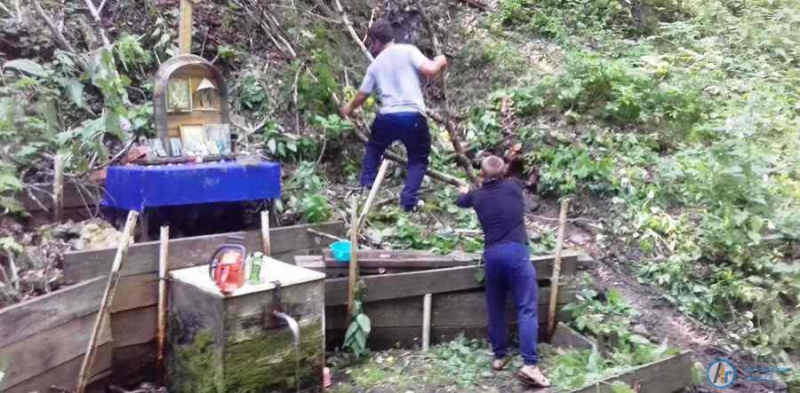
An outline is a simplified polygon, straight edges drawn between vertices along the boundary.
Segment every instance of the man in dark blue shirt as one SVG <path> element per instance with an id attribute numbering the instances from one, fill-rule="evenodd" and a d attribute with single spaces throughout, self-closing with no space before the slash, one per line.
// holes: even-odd
<path id="1" fill-rule="evenodd" d="M 538 387 L 549 387 L 550 383 L 537 366 L 539 360 L 536 348 L 538 329 L 538 288 L 535 269 L 531 262 L 527 242 L 528 238 L 524 219 L 525 207 L 522 185 L 518 181 L 502 179 L 505 173 L 505 164 L 500 157 L 492 156 L 483 159 L 481 173 L 485 183 L 480 189 L 472 191 L 466 186 L 460 188 L 460 196 L 457 202 L 458 207 L 475 209 L 484 232 L 485 283 L 489 324 L 489 335 L 495 357 L 492 368 L 498 371 L 503 369 L 510 359 L 507 355 L 505 308 L 507 291 L 512 291 L 518 314 L 519 334 L 524 365 L 519 372 L 519 377 L 524 383 Z"/>

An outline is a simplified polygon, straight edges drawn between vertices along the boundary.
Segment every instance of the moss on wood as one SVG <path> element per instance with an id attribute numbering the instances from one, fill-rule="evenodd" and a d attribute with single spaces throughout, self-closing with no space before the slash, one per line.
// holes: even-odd
<path id="1" fill-rule="evenodd" d="M 295 391 L 298 377 L 300 388 L 318 387 L 321 383 L 322 369 L 324 365 L 322 322 L 321 317 L 301 327 L 300 334 L 299 354 L 296 353 L 291 332 L 287 329 L 271 330 L 266 334 L 254 339 L 230 345 L 225 350 L 224 356 L 225 370 L 225 381 L 227 392 L 257 393 L 275 391 Z M 298 376 L 297 365 L 298 354 L 300 360 Z"/>
<path id="2" fill-rule="evenodd" d="M 216 393 L 225 391 L 221 376 L 218 373 L 214 358 L 214 341 L 212 332 L 208 328 L 200 331 L 186 344 L 176 344 L 173 348 L 173 355 L 171 363 L 171 390 L 178 393 Z"/>

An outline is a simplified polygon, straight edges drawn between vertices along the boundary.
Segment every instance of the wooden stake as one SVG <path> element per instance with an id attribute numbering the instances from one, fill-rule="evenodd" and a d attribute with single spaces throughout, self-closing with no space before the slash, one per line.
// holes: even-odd
<path id="1" fill-rule="evenodd" d="M 564 198 L 561 203 L 561 207 L 559 221 L 559 228 L 558 230 L 554 264 L 551 283 L 552 285 L 549 307 L 548 324 L 548 337 L 553 335 L 555 328 L 555 321 L 560 275 L 562 254 L 565 230 L 567 219 L 567 215 L 569 204 L 569 198 Z"/>
<path id="2" fill-rule="evenodd" d="M 107 286 L 100 304 L 100 308 L 80 371 L 76 392 L 79 393 L 84 393 L 90 377 L 89 373 L 93 364 L 96 353 L 96 344 L 102 327 L 106 322 L 110 308 L 112 304 L 117 285 L 119 281 L 121 268 L 127 257 L 130 241 L 138 219 L 138 213 L 130 210 L 123 233 L 112 267 Z"/>
<path id="3" fill-rule="evenodd" d="M 270 228 L 269 219 L 269 210 L 265 210 L 261 212 L 261 231 L 262 239 L 263 253 L 267 256 L 271 256 Z"/>
<path id="4" fill-rule="evenodd" d="M 180 6 L 179 29 L 179 54 L 191 54 L 192 34 L 192 26 L 193 0 L 181 0 Z"/>
<path id="5" fill-rule="evenodd" d="M 383 160 L 375 180 L 372 186 L 366 202 L 358 219 L 358 227 L 360 228 L 364 223 L 368 215 L 377 193 L 381 186 L 382 182 L 389 167 L 391 163 L 387 160 Z"/>
<path id="6" fill-rule="evenodd" d="M 305 230 L 307 231 L 307 232 L 315 235 L 325 237 L 332 240 L 337 241 L 345 241 L 346 239 L 341 238 L 328 233 L 322 232 L 312 228 L 309 228 Z"/>
<path id="7" fill-rule="evenodd" d="M 157 356 L 159 379 L 163 384 L 166 379 L 166 370 L 164 362 L 166 346 L 166 330 L 168 285 L 167 276 L 169 269 L 169 226 L 162 226 L 160 234 L 159 273 L 158 321 L 157 344 Z"/>
<path id="8" fill-rule="evenodd" d="M 355 288 L 357 280 L 357 268 L 358 232 L 358 198 L 354 198 L 351 215 L 351 231 L 350 235 L 351 247 L 351 254 L 349 264 L 348 296 L 347 298 L 348 312 L 348 319 L 352 315 L 355 292 Z"/>
<path id="9" fill-rule="evenodd" d="M 423 321 L 422 328 L 423 326 L 422 337 L 422 351 L 428 351 L 430 343 L 431 317 L 431 311 L 432 295 L 429 293 L 424 295 L 423 300 Z"/>
<path id="10" fill-rule="evenodd" d="M 60 154 L 56 154 L 55 158 L 54 169 L 55 174 L 54 179 L 54 188 L 53 192 L 54 204 L 54 221 L 60 222 L 63 217 L 63 195 L 64 191 L 63 176 L 63 158 Z"/>

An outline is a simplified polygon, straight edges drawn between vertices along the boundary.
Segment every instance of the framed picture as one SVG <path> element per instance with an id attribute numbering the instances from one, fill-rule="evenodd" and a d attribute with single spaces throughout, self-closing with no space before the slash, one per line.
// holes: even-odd
<path id="1" fill-rule="evenodd" d="M 182 112 L 191 111 L 192 107 L 192 97 L 190 85 L 190 81 L 185 79 L 170 79 L 168 83 L 167 94 L 167 106 L 168 112 Z"/>
<path id="2" fill-rule="evenodd" d="M 217 146 L 216 149 L 220 155 L 229 155 L 232 153 L 231 142 L 231 135 L 230 126 L 227 124 L 209 124 L 204 126 L 206 134 L 207 140 Z"/>
<path id="3" fill-rule="evenodd" d="M 161 140 L 162 139 L 155 138 L 149 140 L 149 143 L 154 154 L 158 157 L 168 157 L 167 152 Z"/>
<path id="4" fill-rule="evenodd" d="M 172 137 L 173 138 L 169 138 L 172 151 L 172 156 L 175 157 L 179 157 L 183 155 L 182 143 L 180 138 Z"/>
<path id="5" fill-rule="evenodd" d="M 183 146 L 183 151 L 186 156 L 203 156 L 208 155 L 208 149 L 206 145 L 206 135 L 203 126 L 199 125 L 185 125 L 180 127 L 181 139 Z"/>

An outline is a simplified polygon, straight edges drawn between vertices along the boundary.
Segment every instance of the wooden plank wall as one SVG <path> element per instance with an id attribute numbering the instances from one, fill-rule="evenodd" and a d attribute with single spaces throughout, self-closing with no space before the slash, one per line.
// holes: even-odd
<path id="1" fill-rule="evenodd" d="M 482 266 L 470 266 L 362 277 L 367 289 L 362 298 L 366 315 L 370 317 L 372 328 L 368 344 L 369 348 L 378 350 L 396 347 L 410 347 L 420 344 L 423 314 L 423 294 L 432 293 L 431 337 L 432 343 L 450 340 L 461 334 L 471 338 L 486 338 L 487 319 L 484 285 L 475 278 Z M 329 349 L 341 346 L 349 320 L 346 314 L 346 301 L 347 279 L 326 279 L 326 339 Z M 553 256 L 531 258 L 536 268 L 540 284 L 538 299 L 539 309 L 540 340 L 546 338 L 542 334 L 546 325 L 551 286 L 548 279 L 552 275 Z M 562 260 L 562 286 L 559 292 L 558 304 L 560 308 L 576 299 L 576 288 L 568 282 L 578 271 L 587 267 L 590 262 L 575 253 L 566 253 Z M 516 311 L 509 293 L 506 314 L 513 338 L 516 334 L 513 328 L 516 322 Z M 568 317 L 561 311 L 557 317 L 562 320 Z"/>
<path id="2" fill-rule="evenodd" d="M 127 262 L 121 272 L 121 279 L 112 305 L 111 328 L 114 338 L 113 346 L 114 380 L 132 382 L 154 371 L 156 351 L 155 343 L 157 319 L 158 280 L 157 276 L 159 243 L 155 241 L 132 245 L 129 250 Z M 273 228 L 270 232 L 273 257 L 291 263 L 295 255 L 302 255 L 329 245 L 333 240 L 308 233 L 309 228 L 341 237 L 345 236 L 345 228 L 341 221 L 317 225 L 307 225 Z M 173 270 L 207 263 L 212 254 L 231 236 L 243 236 L 249 252 L 262 249 L 261 232 L 257 230 L 177 239 L 170 241 L 170 265 Z M 116 249 L 105 249 L 92 251 L 66 253 L 64 263 L 64 275 L 67 282 L 77 282 L 99 274 L 109 274 Z"/>
<path id="3" fill-rule="evenodd" d="M 608 378 L 599 383 L 574 390 L 569 393 L 613 393 L 612 382 L 621 381 L 634 388 L 636 392 L 659 393 L 670 393 L 682 391 L 692 383 L 693 351 L 684 351 L 679 354 L 662 360 L 646 364 L 633 369 Z"/>
<path id="4" fill-rule="evenodd" d="M 0 390 L 11 393 L 46 392 L 51 385 L 70 388 L 75 386 L 84 354 L 91 336 L 107 281 L 104 275 L 13 306 L 0 311 L 0 356 L 8 365 Z M 106 324 L 102 330 L 98 343 L 99 349 L 92 373 L 95 381 L 110 375 L 112 368 L 111 350 L 112 337 L 110 325 Z"/>

